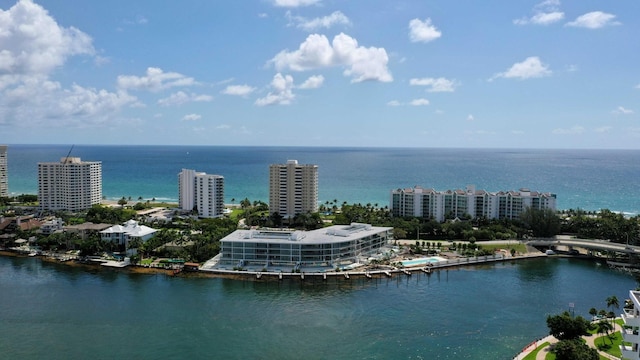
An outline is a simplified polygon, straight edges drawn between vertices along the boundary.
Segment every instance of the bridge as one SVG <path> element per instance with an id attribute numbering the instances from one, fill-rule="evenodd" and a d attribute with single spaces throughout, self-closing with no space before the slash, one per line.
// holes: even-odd
<path id="1" fill-rule="evenodd" d="M 581 239 L 566 237 L 559 237 L 557 238 L 532 239 L 527 242 L 527 244 L 535 247 L 550 247 L 565 246 L 571 248 L 577 247 L 590 250 L 603 251 L 610 251 L 634 255 L 640 255 L 640 246 L 634 246 L 625 244 L 615 243 L 604 240 Z"/>

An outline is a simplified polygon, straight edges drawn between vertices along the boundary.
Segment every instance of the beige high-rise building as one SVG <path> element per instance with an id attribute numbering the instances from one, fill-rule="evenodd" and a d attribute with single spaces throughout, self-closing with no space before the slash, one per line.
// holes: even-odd
<path id="1" fill-rule="evenodd" d="M 278 213 L 285 218 L 291 218 L 297 214 L 318 211 L 318 166 L 310 164 L 298 164 L 297 160 L 288 160 L 286 164 L 274 164 L 270 165 L 269 191 L 269 205 L 270 213 Z"/>
<path id="2" fill-rule="evenodd" d="M 8 186 L 8 170 L 7 145 L 0 145 L 0 197 L 9 197 Z"/>
<path id="3" fill-rule="evenodd" d="M 38 163 L 38 196 L 39 206 L 41 210 L 57 210 L 76 211 L 88 209 L 95 204 L 99 204 L 102 199 L 102 183 L 101 162 L 94 162 L 82 161 L 77 157 L 64 157 L 58 162 L 48 162 Z"/>

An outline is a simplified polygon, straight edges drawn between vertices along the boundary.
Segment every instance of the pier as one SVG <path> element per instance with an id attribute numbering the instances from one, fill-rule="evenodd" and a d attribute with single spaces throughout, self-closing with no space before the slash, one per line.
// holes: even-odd
<path id="1" fill-rule="evenodd" d="M 382 277 L 386 277 L 391 278 L 397 275 L 411 276 L 415 272 L 421 272 L 429 274 L 442 269 L 495 263 L 507 261 L 517 261 L 543 257 L 547 257 L 546 253 L 531 253 L 512 257 L 501 254 L 473 257 L 464 257 L 440 261 L 431 263 L 427 266 L 421 265 L 410 267 L 396 267 L 389 269 L 370 269 L 358 271 L 321 271 L 289 272 L 275 271 L 271 272 L 262 270 L 262 271 L 243 270 L 243 271 L 212 268 L 200 268 L 201 272 L 216 275 L 244 279 L 253 279 L 263 281 L 267 281 L 271 279 L 283 280 L 284 279 L 296 279 L 300 280 L 313 279 L 327 280 L 330 278 L 342 278 L 348 281 L 352 277 L 367 279 L 372 279 Z"/>

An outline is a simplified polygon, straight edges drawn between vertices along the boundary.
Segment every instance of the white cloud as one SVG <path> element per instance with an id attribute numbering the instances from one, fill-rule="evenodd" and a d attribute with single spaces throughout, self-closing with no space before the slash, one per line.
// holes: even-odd
<path id="1" fill-rule="evenodd" d="M 301 89 L 313 89 L 318 88 L 322 86 L 324 82 L 324 77 L 321 75 L 313 75 L 315 76 L 310 76 L 307 80 L 303 81 L 305 82 L 298 87 Z"/>
<path id="2" fill-rule="evenodd" d="M 402 102 L 400 102 L 396 100 L 392 100 L 387 103 L 387 106 L 391 106 L 394 107 L 403 105 L 400 103 Z"/>
<path id="3" fill-rule="evenodd" d="M 344 25 L 346 26 L 351 25 L 349 18 L 340 11 L 336 11 L 331 14 L 327 16 L 310 19 L 298 16 L 292 16 L 289 10 L 286 15 L 292 23 L 295 23 L 295 26 L 299 28 L 309 32 L 324 28 L 328 29 L 336 25 Z"/>
<path id="4" fill-rule="evenodd" d="M 55 70 L 63 66 L 70 57 L 80 55 L 89 55 L 94 57 L 96 63 L 101 63 L 103 58 L 96 56 L 91 37 L 76 28 L 60 26 L 43 7 L 28 0 L 21 0 L 7 10 L 0 9 L 0 124 L 13 124 L 27 128 L 32 127 L 84 127 L 118 122 L 116 115 L 123 108 L 129 106 L 142 106 L 135 96 L 131 96 L 124 91 L 111 92 L 101 89 L 89 88 L 73 83 L 69 88 L 65 88 L 58 82 L 49 80 L 49 75 Z"/>
<path id="5" fill-rule="evenodd" d="M 426 106 L 430 104 L 429 100 L 422 98 L 418 99 L 415 99 L 410 102 L 410 105 L 415 106 Z"/>
<path id="6" fill-rule="evenodd" d="M 564 17 L 564 13 L 559 9 L 560 1 L 556 0 L 548 0 L 542 2 L 535 5 L 534 10 L 535 14 L 530 17 L 526 17 L 519 19 L 513 20 L 513 23 L 517 25 L 525 25 L 529 24 L 540 25 L 549 25 L 556 22 L 561 21 Z"/>
<path id="7" fill-rule="evenodd" d="M 610 126 L 605 126 L 594 129 L 594 131 L 597 133 L 607 133 L 613 128 Z"/>
<path id="8" fill-rule="evenodd" d="M 227 95 L 242 96 L 246 96 L 250 94 L 256 90 L 255 88 L 245 84 L 246 85 L 230 85 L 225 88 L 222 92 L 222 93 Z"/>
<path id="9" fill-rule="evenodd" d="M 152 67 L 147 68 L 146 75 L 141 77 L 133 75 L 120 75 L 117 79 L 118 87 L 122 89 L 149 90 L 148 91 L 156 92 L 173 87 L 181 87 L 195 85 L 196 83 L 193 78 L 174 72 L 164 72 L 163 69 Z"/>
<path id="10" fill-rule="evenodd" d="M 288 7 L 292 8 L 306 6 L 313 5 L 318 3 L 322 0 L 273 0 L 273 5 L 274 5 L 278 7 Z"/>
<path id="11" fill-rule="evenodd" d="M 216 125 L 216 129 L 222 129 L 220 130 L 230 129 L 231 127 L 230 125 L 226 124 L 222 124 L 217 126 Z"/>
<path id="12" fill-rule="evenodd" d="M 59 26 L 55 19 L 51 17 L 43 7 L 28 0 L 21 0 L 6 11 L 0 10 L 0 71 L 17 75 L 28 75 L 35 74 L 44 75 L 48 74 L 56 68 L 64 64 L 67 58 L 76 55 L 91 55 L 95 53 L 90 36 L 73 27 L 67 28 Z"/>
<path id="13" fill-rule="evenodd" d="M 412 19 L 409 23 L 409 35 L 411 42 L 429 42 L 441 37 L 442 33 L 431 23 L 431 19 L 429 17 L 423 21 L 417 19 Z"/>
<path id="14" fill-rule="evenodd" d="M 283 50 L 268 62 L 273 63 L 277 70 L 288 69 L 294 71 L 300 71 L 337 66 L 345 66 L 343 74 L 352 78 L 352 82 L 360 82 L 368 80 L 373 80 L 390 83 L 393 79 L 387 67 L 388 57 L 384 48 L 377 48 L 373 47 L 367 48 L 358 45 L 357 40 L 343 33 L 334 37 L 331 45 L 326 36 L 318 34 L 310 34 L 297 50 L 291 52 Z"/>
<path id="15" fill-rule="evenodd" d="M 635 86 L 636 89 L 640 89 L 640 84 L 639 84 Z"/>
<path id="16" fill-rule="evenodd" d="M 598 29 L 607 26 L 618 25 L 622 24 L 620 22 L 614 21 L 616 15 L 611 14 L 600 11 L 593 11 L 580 16 L 573 21 L 566 24 L 566 26 L 580 27 L 584 28 L 593 29 Z"/>
<path id="17" fill-rule="evenodd" d="M 507 71 L 494 75 L 490 80 L 501 77 L 504 78 L 514 78 L 524 80 L 524 79 L 537 78 L 551 75 L 551 71 L 546 64 L 543 64 L 538 57 L 529 57 L 522 62 L 516 63 L 510 68 Z"/>
<path id="18" fill-rule="evenodd" d="M 99 125 L 111 121 L 115 121 L 114 116 L 124 107 L 141 105 L 135 97 L 128 94 L 124 91 L 112 92 L 91 88 L 87 88 L 74 84 L 68 89 L 62 88 L 61 84 L 38 77 L 22 78 L 21 83 L 9 85 L 0 95 L 0 123 L 11 123 L 23 127 L 48 126 L 85 127 L 91 125 Z"/>
<path id="19" fill-rule="evenodd" d="M 456 84 L 455 80 L 449 80 L 445 78 L 439 77 L 441 78 L 414 78 L 410 79 L 410 85 L 415 86 L 426 86 L 430 87 L 426 90 L 429 92 L 451 92 L 455 91 Z"/>
<path id="20" fill-rule="evenodd" d="M 560 21 L 564 18 L 564 12 L 554 11 L 556 12 L 542 13 L 544 12 L 537 13 L 529 18 L 516 19 L 512 22 L 517 25 L 525 25 L 529 24 L 540 25 L 548 25 Z"/>
<path id="21" fill-rule="evenodd" d="M 552 134 L 557 135 L 577 135 L 581 134 L 585 132 L 585 128 L 581 126 L 574 126 L 570 128 L 557 128 L 553 130 L 552 129 Z"/>
<path id="22" fill-rule="evenodd" d="M 289 105 L 295 96 L 292 91 L 294 85 L 292 76 L 288 75 L 282 75 L 281 73 L 277 73 L 274 77 L 271 83 L 271 90 L 265 97 L 257 99 L 255 103 L 257 106 L 278 105 Z"/>
<path id="23" fill-rule="evenodd" d="M 511 134 L 516 135 L 521 135 L 525 134 L 525 132 L 521 130 L 513 130 L 512 129 Z"/>
<path id="24" fill-rule="evenodd" d="M 192 113 L 193 114 L 188 114 L 182 117 L 184 118 L 180 119 L 183 121 L 196 121 L 201 119 L 202 117 L 202 116 L 198 114 Z"/>
<path id="25" fill-rule="evenodd" d="M 467 121 L 474 121 L 475 119 L 475 117 L 471 114 L 470 113 L 467 117 Z"/>
<path id="26" fill-rule="evenodd" d="M 259 13 L 258 16 L 260 18 L 268 18 L 268 14 L 266 13 Z"/>
<path id="27" fill-rule="evenodd" d="M 624 115 L 633 114 L 634 112 L 633 110 L 624 108 L 623 106 L 619 106 L 614 110 L 612 112 L 613 114 Z"/>
<path id="28" fill-rule="evenodd" d="M 177 93 L 173 93 L 168 97 L 158 100 L 157 103 L 161 106 L 176 106 L 184 104 L 190 102 L 209 102 L 213 100 L 213 96 L 202 94 L 196 94 L 192 93 L 188 94 L 182 91 L 178 91 Z"/>

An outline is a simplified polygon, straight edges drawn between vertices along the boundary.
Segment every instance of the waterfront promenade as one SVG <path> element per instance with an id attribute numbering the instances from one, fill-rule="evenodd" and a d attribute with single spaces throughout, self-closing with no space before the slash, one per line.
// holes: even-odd
<path id="1" fill-rule="evenodd" d="M 535 360 L 545 360 L 547 355 L 553 348 L 553 346 L 559 341 L 554 336 L 550 335 L 545 337 L 537 340 L 526 346 L 521 353 L 514 357 L 514 360 L 521 360 L 525 358 L 530 354 L 538 349 Z M 596 349 L 595 340 L 599 337 L 597 333 L 589 336 L 582 336 L 582 338 L 589 347 Z M 597 350 L 599 355 L 603 358 L 614 360 L 621 360 L 617 357 L 600 350 Z M 623 331 L 622 327 L 617 323 L 615 323 L 613 333 Z"/>

